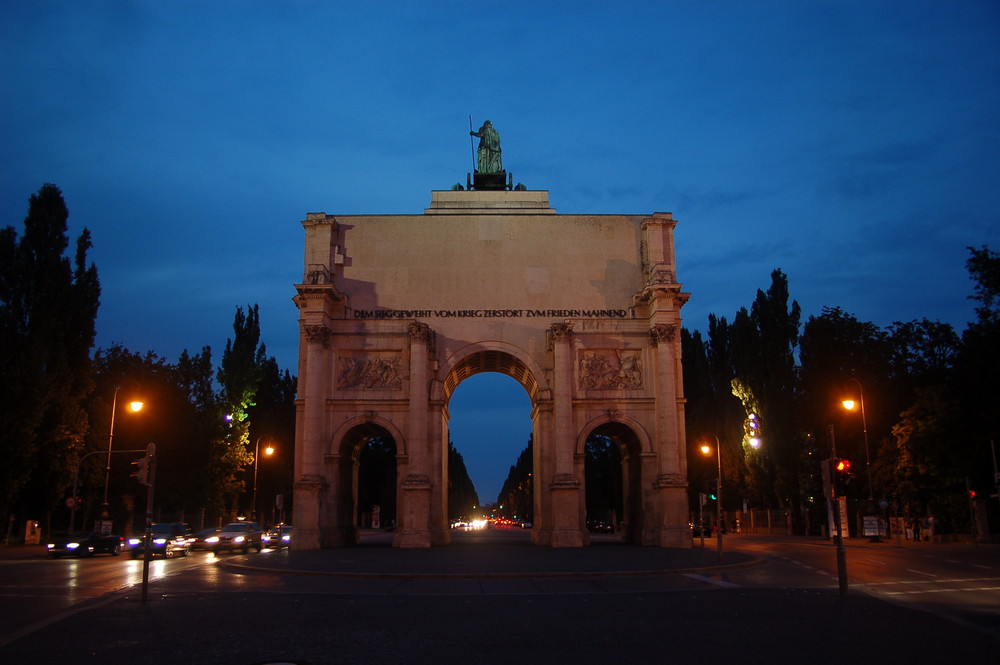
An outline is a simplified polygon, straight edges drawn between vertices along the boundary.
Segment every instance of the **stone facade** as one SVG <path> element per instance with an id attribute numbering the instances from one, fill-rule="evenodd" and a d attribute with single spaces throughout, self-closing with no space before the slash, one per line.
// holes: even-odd
<path id="1" fill-rule="evenodd" d="M 356 543 L 358 450 L 373 434 L 392 436 L 397 450 L 397 547 L 423 547 L 448 544 L 447 499 L 448 402 L 461 380 L 482 371 L 506 372 L 524 386 L 533 406 L 534 543 L 547 546 L 574 547 L 589 544 L 584 511 L 584 444 L 592 432 L 610 435 L 622 452 L 626 540 L 647 545 L 690 547 L 680 344 L 680 310 L 688 297 L 676 279 L 672 215 L 561 215 L 549 207 L 547 191 L 434 191 L 429 208 L 416 215 L 306 215 L 305 270 L 295 298 L 300 314 L 299 394 L 296 432 L 294 521 L 297 548 L 311 549 Z"/>

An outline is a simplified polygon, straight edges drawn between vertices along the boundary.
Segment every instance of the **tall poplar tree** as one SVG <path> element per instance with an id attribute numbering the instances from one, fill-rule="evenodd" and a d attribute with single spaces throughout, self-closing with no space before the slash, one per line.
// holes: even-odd
<path id="1" fill-rule="evenodd" d="M 266 366 L 266 347 L 260 343 L 259 309 L 256 304 L 244 311 L 242 307 L 237 307 L 233 326 L 234 337 L 227 340 L 217 377 L 221 389 L 219 403 L 229 427 L 223 437 L 215 442 L 212 458 L 213 485 L 216 495 L 217 507 L 221 509 L 228 503 L 233 514 L 239 511 L 239 496 L 247 489 L 242 470 L 254 461 L 250 445 L 250 410 L 256 403 L 256 398 Z"/>
<path id="2" fill-rule="evenodd" d="M 95 336 L 95 320 L 99 304 L 100 286 L 96 266 L 87 263 L 87 253 L 92 245 L 89 231 L 85 228 L 77 239 L 74 261 L 65 255 L 68 246 L 67 223 L 69 212 L 58 187 L 47 183 L 31 198 L 21 237 L 11 225 L 0 230 L 0 426 L 0 507 L 5 515 L 16 514 L 20 520 L 51 514 L 71 476 L 71 467 L 83 444 L 87 429 L 87 414 L 82 402 L 92 389 L 92 373 L 89 355 Z"/>

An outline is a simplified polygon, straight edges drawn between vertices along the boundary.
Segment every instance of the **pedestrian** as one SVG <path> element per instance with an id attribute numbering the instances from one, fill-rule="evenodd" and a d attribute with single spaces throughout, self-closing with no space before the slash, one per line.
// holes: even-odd
<path id="1" fill-rule="evenodd" d="M 911 531 L 911 539 L 915 542 L 920 542 L 920 522 L 918 518 L 914 518 L 912 522 Z"/>

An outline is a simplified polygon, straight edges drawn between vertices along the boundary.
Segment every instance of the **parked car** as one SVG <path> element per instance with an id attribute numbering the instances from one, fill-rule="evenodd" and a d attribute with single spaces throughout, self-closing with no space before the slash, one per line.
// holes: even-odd
<path id="1" fill-rule="evenodd" d="M 206 528 L 195 533 L 190 547 L 191 551 L 209 551 L 213 549 L 214 544 L 218 542 L 217 536 L 220 530 L 219 528 Z"/>
<path id="2" fill-rule="evenodd" d="M 265 547 L 276 548 L 289 547 L 291 538 L 292 527 L 289 525 L 279 524 L 274 527 L 262 535 L 262 545 Z"/>
<path id="3" fill-rule="evenodd" d="M 190 550 L 193 535 L 189 526 L 183 523 L 153 523 L 150 528 L 150 536 L 151 542 L 150 551 L 152 558 L 158 555 L 169 559 L 175 556 L 187 556 Z M 131 558 L 135 559 L 144 554 L 145 550 L 143 542 L 145 537 L 139 536 L 128 541 Z"/>
<path id="4" fill-rule="evenodd" d="M 216 554 L 225 551 L 239 550 L 246 555 L 252 547 L 259 552 L 263 549 L 262 540 L 262 533 L 259 525 L 253 522 L 234 522 L 224 526 L 216 536 L 210 537 L 208 541 L 217 538 L 212 544 L 212 551 Z"/>
<path id="5" fill-rule="evenodd" d="M 117 557 L 125 545 L 124 537 L 117 535 L 106 535 L 95 532 L 78 532 L 70 535 L 58 535 L 49 540 L 47 544 L 47 552 L 56 559 L 64 555 L 80 557 L 91 556 L 100 553 L 107 553 Z"/>

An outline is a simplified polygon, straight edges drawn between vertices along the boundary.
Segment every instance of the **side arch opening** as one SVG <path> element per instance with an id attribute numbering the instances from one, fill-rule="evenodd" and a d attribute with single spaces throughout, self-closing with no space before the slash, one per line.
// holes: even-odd
<path id="1" fill-rule="evenodd" d="M 644 520 L 641 480 L 641 442 L 635 432 L 627 424 L 611 421 L 597 426 L 587 435 L 584 445 L 584 473 L 587 526 L 595 541 L 608 540 L 641 545 Z"/>

